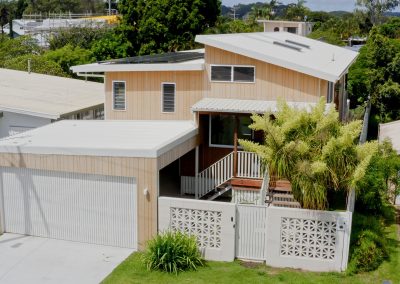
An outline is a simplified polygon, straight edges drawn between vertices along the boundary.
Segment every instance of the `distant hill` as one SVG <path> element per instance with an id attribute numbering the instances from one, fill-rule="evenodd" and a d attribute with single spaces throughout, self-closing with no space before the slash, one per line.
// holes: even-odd
<path id="1" fill-rule="evenodd" d="M 400 12 L 387 12 L 386 11 L 385 16 L 394 17 L 400 17 Z"/>
<path id="2" fill-rule="evenodd" d="M 221 14 L 222 16 L 233 17 L 233 12 L 235 8 L 235 11 L 236 17 L 241 19 L 246 17 L 251 10 L 253 6 L 257 6 L 261 7 L 266 2 L 254 2 L 256 3 L 244 4 L 238 4 L 233 7 L 222 5 L 221 10 Z M 283 11 L 286 9 L 287 5 L 285 5 L 281 4 L 280 6 L 279 4 L 275 10 L 275 15 L 279 17 L 279 16 L 283 16 Z"/>
<path id="3" fill-rule="evenodd" d="M 340 17 L 347 14 L 348 14 L 352 13 L 347 11 L 342 11 L 338 10 L 340 11 L 333 11 L 329 12 L 330 15 Z"/>

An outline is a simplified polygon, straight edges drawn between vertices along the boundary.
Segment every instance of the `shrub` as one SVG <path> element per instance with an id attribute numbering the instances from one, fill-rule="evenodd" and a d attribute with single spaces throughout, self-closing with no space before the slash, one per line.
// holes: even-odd
<path id="1" fill-rule="evenodd" d="M 384 236 L 384 228 L 383 221 L 378 219 L 374 216 L 366 216 L 355 213 L 354 217 L 351 246 L 351 254 L 348 272 L 353 273 L 364 272 L 374 270 L 382 263 L 384 259 L 388 257 L 388 252 L 386 240 Z"/>
<path id="2" fill-rule="evenodd" d="M 189 236 L 180 232 L 174 232 L 168 231 L 158 235 L 148 242 L 148 246 L 143 258 L 148 270 L 158 270 L 176 274 L 181 271 L 193 270 L 197 270 L 197 267 L 205 265 L 197 246 L 197 242 L 195 236 Z"/>

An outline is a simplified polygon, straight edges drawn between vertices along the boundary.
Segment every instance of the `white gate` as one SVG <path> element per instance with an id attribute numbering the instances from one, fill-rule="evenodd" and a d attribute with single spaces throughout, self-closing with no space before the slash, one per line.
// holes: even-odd
<path id="1" fill-rule="evenodd" d="M 184 199 L 179 198 L 159 197 L 159 231 L 171 230 L 184 232 L 197 237 L 198 243 L 204 257 L 208 260 L 233 261 L 235 257 L 235 204 L 222 202 Z"/>
<path id="2" fill-rule="evenodd" d="M 267 217 L 267 206 L 247 205 L 238 204 L 237 209 L 236 241 L 236 258 L 255 260 L 265 260 L 266 252 Z"/>

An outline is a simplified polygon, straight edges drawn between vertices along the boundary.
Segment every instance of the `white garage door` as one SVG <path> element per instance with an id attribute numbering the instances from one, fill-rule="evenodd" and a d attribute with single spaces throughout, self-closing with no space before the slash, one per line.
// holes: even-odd
<path id="1" fill-rule="evenodd" d="M 68 240 L 91 243 L 124 247 L 137 249 L 137 228 L 136 183 L 135 178 L 105 176 L 62 172 L 0 167 L 0 184 L 3 202 L 4 214 L 4 228 L 6 232 Z"/>

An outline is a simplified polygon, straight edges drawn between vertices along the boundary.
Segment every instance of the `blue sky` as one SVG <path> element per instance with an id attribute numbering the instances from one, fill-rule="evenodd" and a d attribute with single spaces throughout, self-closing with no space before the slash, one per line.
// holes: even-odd
<path id="1" fill-rule="evenodd" d="M 355 7 L 355 0 L 307 0 L 305 5 L 312 10 L 334 11 L 337 10 L 352 11 Z M 222 0 L 223 5 L 232 6 L 239 3 L 247 4 L 248 3 L 253 3 L 258 1 L 263 2 L 266 0 Z M 298 1 L 294 0 L 282 0 L 278 2 L 285 4 L 292 3 Z M 394 11 L 399 11 L 400 9 L 398 8 Z"/>

